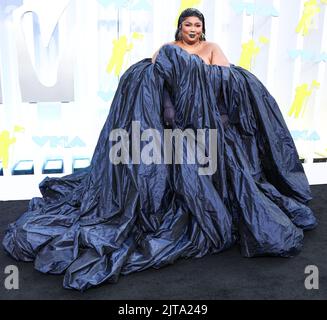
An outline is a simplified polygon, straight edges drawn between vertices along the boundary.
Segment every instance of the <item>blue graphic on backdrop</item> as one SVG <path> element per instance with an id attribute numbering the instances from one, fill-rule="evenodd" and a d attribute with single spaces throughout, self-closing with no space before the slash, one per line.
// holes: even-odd
<path id="1" fill-rule="evenodd" d="M 293 130 L 295 131 L 291 131 L 291 134 L 294 140 L 299 140 L 312 141 L 316 141 L 320 140 L 320 136 L 319 135 L 316 131 L 302 130 L 303 131 L 297 130 Z"/>
<path id="2" fill-rule="evenodd" d="M 234 10 L 237 14 L 242 14 L 244 10 L 245 11 L 247 15 L 256 15 L 279 17 L 279 12 L 271 5 L 266 5 L 254 3 L 251 3 L 243 1 L 237 0 L 233 0 L 229 2 L 231 3 L 230 4 Z"/>
<path id="3" fill-rule="evenodd" d="M 307 61 L 310 61 L 318 63 L 321 62 L 327 62 L 327 54 L 326 52 L 318 53 L 308 50 L 299 50 L 295 49 L 289 51 L 289 56 L 293 59 L 300 57 Z"/>
<path id="4" fill-rule="evenodd" d="M 98 91 L 98 95 L 103 101 L 107 102 L 113 99 L 115 92 L 112 88 L 108 89 L 108 91 Z"/>
<path id="5" fill-rule="evenodd" d="M 132 10 L 143 10 L 147 11 L 152 9 L 152 5 L 146 0 L 138 0 L 140 1 L 136 1 L 131 7 Z"/>
<path id="6" fill-rule="evenodd" d="M 104 101 L 107 102 L 112 100 L 115 94 L 118 84 L 117 78 L 115 78 L 111 77 L 107 84 L 105 85 L 107 86 L 101 85 L 100 88 L 101 88 L 97 93 L 100 98 Z M 106 88 L 108 89 L 103 89 Z"/>
<path id="7" fill-rule="evenodd" d="M 44 147 L 48 144 L 51 148 L 62 148 L 60 147 L 67 148 L 86 147 L 85 143 L 81 138 L 77 136 L 73 138 L 66 136 L 33 136 L 32 139 L 39 147 Z"/>
<path id="8" fill-rule="evenodd" d="M 108 30 L 111 30 L 117 27 L 117 20 L 108 20 L 110 21 L 104 20 L 98 20 L 98 28 L 104 27 L 105 28 Z"/>
<path id="9" fill-rule="evenodd" d="M 114 5 L 116 9 L 123 7 L 126 7 L 128 4 L 129 0 L 98 0 L 99 3 L 105 7 L 107 7 L 111 5 Z"/>
<path id="10" fill-rule="evenodd" d="M 134 0 L 136 1 L 130 0 L 98 0 L 99 3 L 105 7 L 112 5 L 116 8 L 114 9 L 121 9 L 119 8 L 129 7 L 130 10 L 144 10 L 146 11 L 151 9 L 152 7 L 152 5 L 146 0 Z"/>

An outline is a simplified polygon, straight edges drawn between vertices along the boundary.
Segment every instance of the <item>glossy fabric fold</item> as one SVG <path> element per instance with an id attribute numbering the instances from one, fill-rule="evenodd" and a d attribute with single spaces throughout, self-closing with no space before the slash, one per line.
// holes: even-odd
<path id="1" fill-rule="evenodd" d="M 42 197 L 31 200 L 27 211 L 16 221 L 9 225 L 3 243 L 5 250 L 17 260 L 33 261 L 37 270 L 45 273 L 64 274 L 64 288 L 84 290 L 105 282 L 116 282 L 120 276 L 152 267 L 157 268 L 173 263 L 176 259 L 197 257 L 220 252 L 238 243 L 243 256 L 250 257 L 267 255 L 289 257 L 299 253 L 303 244 L 303 231 L 316 227 L 316 219 L 307 204 L 311 197 L 310 188 L 291 136 L 276 102 L 263 85 L 253 74 L 237 66 L 225 67 L 206 65 L 199 56 L 193 55 L 174 45 L 166 45 L 161 48 L 154 65 L 149 58 L 132 65 L 122 77 L 94 152 L 90 167 L 63 178 L 45 178 L 40 185 Z M 217 170 L 211 175 L 198 175 L 199 164 L 182 164 L 124 164 L 114 165 L 110 160 L 110 151 L 114 143 L 108 138 L 113 129 L 123 128 L 131 135 L 134 121 L 139 121 L 141 131 L 151 128 L 157 129 L 163 137 L 164 128 L 163 113 L 163 90 L 166 82 L 174 95 L 175 124 L 180 130 L 217 129 Z"/>

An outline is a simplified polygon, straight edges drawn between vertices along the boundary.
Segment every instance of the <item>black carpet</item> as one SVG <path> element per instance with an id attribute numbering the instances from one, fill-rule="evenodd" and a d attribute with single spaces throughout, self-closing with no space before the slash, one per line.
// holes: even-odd
<path id="1" fill-rule="evenodd" d="M 310 202 L 310 206 L 315 213 L 319 224 L 317 229 L 305 233 L 304 250 L 294 258 L 278 258 L 274 257 L 254 258 L 249 259 L 241 257 L 237 246 L 220 254 L 208 256 L 200 259 L 180 260 L 174 264 L 158 270 L 152 269 L 126 276 L 121 276 L 117 284 L 106 284 L 82 293 L 74 291 L 63 289 L 62 284 L 63 276 L 45 275 L 33 269 L 33 263 L 27 263 L 17 262 L 5 253 L 1 245 L 0 252 L 0 299 L 108 299 L 112 300 L 175 299 L 200 300 L 207 299 L 327 299 L 327 185 L 311 186 L 314 199 Z M 0 235 L 1 243 L 7 225 L 21 215 L 27 207 L 28 201 L 9 201 L 0 203 Z M 307 290 L 304 285 L 305 275 L 304 271 L 307 265 L 316 265 L 319 269 L 319 290 Z M 7 290 L 4 285 L 5 275 L 4 270 L 7 265 L 16 265 L 19 270 L 19 290 Z"/>

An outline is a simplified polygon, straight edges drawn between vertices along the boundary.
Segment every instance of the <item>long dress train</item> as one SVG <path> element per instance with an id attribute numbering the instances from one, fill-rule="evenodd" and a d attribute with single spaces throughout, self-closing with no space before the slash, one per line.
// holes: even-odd
<path id="1" fill-rule="evenodd" d="M 173 263 L 176 259 L 198 257 L 219 252 L 239 243 L 242 256 L 250 257 L 267 255 L 289 257 L 299 253 L 303 244 L 303 230 L 313 229 L 317 224 L 313 213 L 307 205 L 311 199 L 310 188 L 293 141 L 277 104 L 264 86 L 253 74 L 237 66 L 224 67 L 206 65 L 200 57 L 189 53 L 177 46 L 168 44 L 162 47 L 154 64 L 148 58 L 140 61 L 129 68 L 122 76 L 107 118 L 98 140 L 90 167 L 62 178 L 45 178 L 40 184 L 41 198 L 32 198 L 26 212 L 16 221 L 9 225 L 3 243 L 5 250 L 17 260 L 34 261 L 35 268 L 43 273 L 64 274 L 64 288 L 83 290 L 105 282 L 116 282 L 119 276 L 152 267 L 157 268 Z M 216 133 L 214 144 L 216 148 L 216 169 L 213 174 L 200 175 L 198 170 L 204 166 L 198 163 L 187 163 L 187 154 L 183 153 L 183 163 L 162 164 L 130 163 L 113 164 L 110 152 L 116 143 L 110 136 L 114 129 L 123 128 L 131 138 L 134 129 L 138 126 L 141 132 L 153 127 L 164 137 L 164 125 L 162 117 L 162 99 L 165 82 L 172 88 L 176 110 L 176 127 L 183 132 L 188 130 L 196 133 L 198 129 L 214 129 Z M 150 140 L 140 142 L 140 150 L 149 147 Z M 186 149 L 188 141 L 184 138 L 182 147 Z M 131 159 L 131 147 L 128 154 Z"/>

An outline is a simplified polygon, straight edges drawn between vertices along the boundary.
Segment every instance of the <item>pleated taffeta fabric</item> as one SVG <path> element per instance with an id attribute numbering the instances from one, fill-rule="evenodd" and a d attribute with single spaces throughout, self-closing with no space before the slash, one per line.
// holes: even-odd
<path id="1" fill-rule="evenodd" d="M 82 291 L 105 282 L 116 282 L 120 276 L 152 267 L 157 268 L 173 263 L 176 259 L 197 257 L 220 252 L 238 244 L 244 257 L 266 256 L 290 257 L 300 253 L 303 243 L 303 231 L 313 229 L 317 223 L 308 203 L 312 198 L 309 185 L 292 138 L 276 102 L 261 82 L 247 70 L 233 65 L 226 67 L 205 64 L 199 56 L 189 53 L 175 45 L 168 44 L 161 48 L 154 64 L 147 58 L 131 66 L 122 76 L 107 118 L 98 140 L 90 166 L 85 169 L 61 178 L 45 178 L 40 184 L 41 197 L 32 199 L 27 210 L 19 219 L 8 226 L 3 242 L 4 249 L 15 259 L 25 261 L 34 261 L 35 268 L 43 273 L 64 274 L 63 287 Z M 195 163 L 187 163 L 187 155 L 183 152 L 183 163 L 164 164 L 129 163 L 114 164 L 110 159 L 110 151 L 117 142 L 110 140 L 110 133 L 115 129 L 123 128 L 131 137 L 134 123 L 138 122 L 141 132 L 153 127 L 164 137 L 162 97 L 165 83 L 170 87 L 176 110 L 176 129 L 184 130 L 215 129 L 216 169 L 213 174 L 199 175 L 199 169 L 204 165 Z M 182 143 L 187 147 L 187 138 Z"/>

